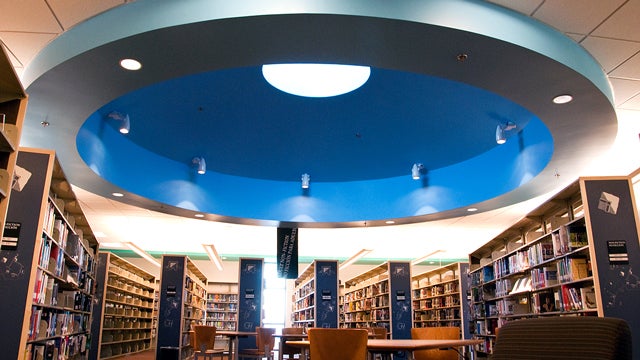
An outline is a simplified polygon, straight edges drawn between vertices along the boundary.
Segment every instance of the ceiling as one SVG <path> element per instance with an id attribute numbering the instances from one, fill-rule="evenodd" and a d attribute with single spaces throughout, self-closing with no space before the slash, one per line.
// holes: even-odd
<path id="1" fill-rule="evenodd" d="M 356 114 L 340 109 L 343 128 L 323 126 L 323 115 L 334 119 L 336 115 L 327 112 L 340 106 L 343 97 L 322 100 L 309 106 L 259 85 L 236 81 L 253 76 L 260 70 L 253 66 L 207 73 L 205 77 L 187 77 L 167 80 L 159 86 L 144 87 L 140 84 L 152 84 L 148 78 L 137 85 L 121 84 L 96 87 L 92 93 L 114 101 L 101 101 L 102 106 L 92 116 L 102 117 L 111 110 L 127 108 L 132 113 L 153 113 L 156 120 L 164 116 L 170 119 L 183 119 L 180 115 L 167 110 L 184 106 L 190 117 L 232 116 L 211 112 L 223 108 L 220 102 L 233 102 L 233 107 L 275 116 L 262 123 L 276 125 L 253 131 L 254 123 L 241 121 L 250 115 L 233 118 L 231 126 L 209 141 L 217 145 L 206 155 L 208 167 L 227 176 L 243 176 L 259 182 L 296 180 L 303 171 L 313 174 L 310 194 L 301 194 L 308 199 L 322 196 L 323 186 L 337 182 L 354 183 L 365 177 L 367 181 L 408 177 L 412 162 L 425 162 L 430 169 L 427 183 L 402 182 L 403 186 L 414 186 L 419 190 L 437 185 L 439 169 L 492 151 L 496 117 L 482 116 L 492 110 L 487 108 L 464 109 L 464 104 L 443 95 L 433 102 L 453 111 L 460 118 L 478 118 L 469 129 L 455 121 L 437 122 L 438 126 L 449 127 L 458 134 L 456 147 L 435 140 L 425 141 L 425 134 L 438 133 L 443 130 L 420 127 L 434 122 L 415 123 L 416 114 L 434 110 L 415 106 L 406 95 L 427 93 L 434 97 L 448 92 L 463 93 L 484 105 L 492 95 L 437 78 L 439 92 L 425 81 L 426 75 L 402 73 L 399 80 L 394 71 L 383 69 L 394 68 L 405 69 L 406 64 L 393 64 L 389 59 L 378 59 L 379 64 L 387 66 L 373 69 L 372 82 L 350 96 L 359 101 Z M 640 27 L 636 21 L 640 11 L 640 1 L 561 1 L 509 1 L 495 2 L 558 29 L 590 52 L 603 69 L 613 89 L 617 127 L 612 136 L 603 133 L 604 145 L 592 144 L 598 125 L 597 121 L 588 122 L 585 118 L 598 111 L 594 101 L 580 104 L 580 116 L 571 113 L 566 121 L 573 121 L 570 131 L 551 129 L 556 142 L 554 151 L 571 160 L 580 159 L 579 168 L 571 168 L 556 155 L 547 168 L 536 170 L 537 174 L 554 173 L 556 184 L 541 176 L 528 187 L 494 189 L 494 193 L 443 206 L 445 216 L 434 216 L 428 212 L 416 214 L 416 209 L 392 211 L 388 213 L 374 213 L 368 218 L 358 218 L 349 213 L 334 219 L 335 211 L 325 217 L 315 214 L 321 224 L 339 224 L 338 229 L 300 225 L 300 256 L 304 258 L 323 257 L 346 258 L 364 247 L 375 249 L 368 257 L 373 262 L 388 258 L 410 259 L 441 249 L 446 251 L 434 255 L 434 259 L 460 259 L 496 235 L 546 198 L 561 184 L 565 184 L 580 175 L 628 174 L 640 166 L 640 159 L 628 155 L 639 153 L 638 136 L 640 128 Z M 103 185 L 120 181 L 117 176 L 104 181 L 84 177 L 76 168 L 81 161 L 66 163 L 61 163 L 76 186 L 76 192 L 94 232 L 105 235 L 99 239 L 107 248 L 122 241 L 133 241 L 151 253 L 174 252 L 203 253 L 201 243 L 214 243 L 220 254 L 231 258 L 239 256 L 273 256 L 275 252 L 275 220 L 297 220 L 288 213 L 277 219 L 267 219 L 257 210 L 246 217 L 260 221 L 243 221 L 244 213 L 225 207 L 223 216 L 209 215 L 205 206 L 194 206 L 198 210 L 204 208 L 208 221 L 193 219 L 194 207 L 186 206 L 188 211 L 173 211 L 181 216 L 168 215 L 171 211 L 159 207 L 158 201 L 149 201 L 143 196 L 131 196 L 128 204 L 101 193 Z M 6 1 L 0 4 L 0 10 L 8 18 L 0 26 L 0 39 L 11 55 L 17 73 L 29 84 L 33 81 L 26 70 L 41 50 L 61 34 L 95 15 L 113 8 L 132 6 L 134 2 L 110 1 L 59 1 L 27 0 L 14 5 Z M 136 141 L 142 148 L 160 154 L 178 164 L 183 164 L 204 151 L 177 142 L 178 148 L 168 146 L 173 143 L 171 129 L 156 125 L 172 121 L 143 124 L 134 122 L 143 116 L 132 116 L 132 136 L 138 136 Z M 53 83 L 64 84 L 80 80 L 89 82 L 99 78 L 95 73 L 81 73 L 71 60 L 65 74 L 63 66 L 48 72 Z M 261 157 L 278 144 L 267 143 L 267 149 L 249 147 L 256 142 L 255 135 L 273 139 L 278 132 L 284 132 L 294 141 L 291 145 L 296 151 L 284 147 L 276 156 L 267 158 Z M 391 119 L 383 117 L 379 106 L 372 106 L 363 94 L 382 89 L 393 95 L 384 103 L 398 106 L 389 110 L 404 116 Z M 486 180 L 489 184 L 502 184 L 500 170 L 484 166 L 471 178 L 462 178 L 465 182 Z M 473 55 L 482 55 L 492 63 L 503 61 L 502 70 L 509 75 L 511 62 L 523 55 L 520 49 L 511 49 L 508 57 L 497 60 L 481 46 Z M 210 92 L 189 92 L 195 81 L 209 84 L 214 83 L 227 90 L 212 102 Z M 126 107 L 161 92 L 168 105 L 151 107 Z M 41 146 L 49 143 L 27 127 L 23 136 L 27 146 Z M 527 66 L 563 78 L 560 70 L 550 72 L 545 61 L 527 57 Z M 385 150 L 377 154 L 373 148 L 367 148 L 369 139 L 385 136 Z M 182 72 L 196 71 L 200 62 L 190 60 L 188 64 L 172 64 Z M 528 113 L 512 103 L 505 102 L 499 115 L 511 112 Z M 486 205 L 486 211 L 471 215 L 465 213 L 468 204 Z M 294 118 L 286 118 L 286 113 L 275 111 L 277 104 L 296 109 Z M 266 100 L 258 110 L 248 109 L 246 98 Z M 173 47 L 187 52 L 191 43 L 181 40 L 193 37 L 162 38 L 185 44 L 184 49 L 178 44 Z M 323 149 L 349 146 L 349 157 Z M 250 64 L 253 54 L 243 54 L 231 61 Z M 328 158 L 326 163 L 315 161 L 308 165 L 302 160 L 318 155 Z M 208 132 L 200 126 L 190 130 L 194 137 L 207 136 Z M 51 87 L 34 87 L 33 99 L 37 99 L 38 91 L 56 92 Z M 482 38 L 471 38 L 468 45 L 490 45 Z M 535 81 L 536 71 L 529 76 L 517 79 L 524 84 Z M 132 193 L 143 194 L 148 184 L 142 181 Z M 181 35 L 201 34 L 198 28 L 185 28 Z M 287 28 L 310 19 L 288 19 Z M 463 79 L 480 82 L 481 75 L 474 73 Z M 378 226 L 390 217 L 398 223 L 392 226 Z M 100 61 L 105 53 L 95 52 L 89 60 Z M 327 163 L 341 171 L 333 173 L 322 167 Z M 361 118 L 367 121 L 346 125 L 348 119 Z M 214 157 L 228 149 L 236 156 Z M 59 134 L 75 134 L 76 130 L 61 128 Z M 154 166 L 142 166 L 139 171 L 152 173 Z M 478 137 L 481 128 L 488 128 L 489 136 Z M 56 140 L 75 144 L 73 135 L 69 140 L 60 136 Z M 365 22 L 359 25 L 375 28 L 376 23 Z M 412 145 L 426 143 L 435 145 L 428 148 Z M 147 36 L 169 36 L 151 31 Z M 123 143 L 115 141 L 113 149 L 120 149 Z M 252 208 L 252 203 L 242 205 L 242 211 Z M 372 205 L 356 198 L 368 210 Z M 78 101 L 89 103 L 93 100 L 88 96 Z M 535 95 L 531 95 L 531 107 L 536 105 Z M 232 133 L 239 129 L 245 129 L 241 136 Z M 440 115 L 448 119 L 455 118 L 449 113 Z M 33 117 L 31 123 L 47 119 Z M 254 30 L 265 24 L 251 24 Z M 454 61 L 442 67 L 460 65 Z M 547 86 L 554 81 L 545 81 L 540 86 Z M 527 122 L 517 123 L 522 128 L 526 128 Z M 449 151 L 454 158 L 442 156 Z M 136 133 L 136 126 L 146 130 Z M 64 91 L 58 95 L 66 101 Z M 444 159 L 452 163 L 435 163 Z M 153 164 L 153 160 L 146 160 L 145 165 Z M 393 131 L 406 127 L 409 131 Z M 188 126 L 178 120 L 178 126 Z M 616 141 L 611 145 L 606 137 Z M 248 148 L 256 153 L 249 156 Z M 273 31 L 274 22 L 267 28 Z M 354 19 L 347 19 L 345 27 Z M 235 91 L 243 96 L 232 96 Z M 395 185 L 405 180 L 394 180 Z M 494 201 L 495 196 L 505 201 Z M 290 130 L 300 128 L 302 133 Z M 195 67 L 188 70 L 182 65 Z M 205 181 L 195 178 L 191 182 Z M 558 136 L 566 136 L 559 142 Z"/>

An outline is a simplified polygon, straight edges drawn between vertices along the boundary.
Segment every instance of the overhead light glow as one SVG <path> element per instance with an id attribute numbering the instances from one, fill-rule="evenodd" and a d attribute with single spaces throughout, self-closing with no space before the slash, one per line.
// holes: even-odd
<path id="1" fill-rule="evenodd" d="M 118 197 L 123 197 L 124 195 L 123 193 L 115 192 L 111 194 L 113 195 L 111 196 Z"/>
<path id="2" fill-rule="evenodd" d="M 565 104 L 570 102 L 574 99 L 573 98 L 571 95 L 567 94 L 563 94 L 563 95 L 556 96 L 553 100 L 554 103 L 557 104 Z"/>
<path id="3" fill-rule="evenodd" d="M 133 71 L 141 69 L 142 65 L 140 62 L 134 59 L 126 58 L 128 59 L 124 59 L 120 60 L 120 66 L 125 69 Z"/>
<path id="4" fill-rule="evenodd" d="M 262 73 L 266 81 L 274 87 L 284 92 L 298 96 L 311 97 L 328 97 L 341 95 L 355 90 L 365 84 L 369 78 L 370 74 L 370 67 L 364 66 L 329 64 L 297 64 L 268 64 L 262 66 Z"/>

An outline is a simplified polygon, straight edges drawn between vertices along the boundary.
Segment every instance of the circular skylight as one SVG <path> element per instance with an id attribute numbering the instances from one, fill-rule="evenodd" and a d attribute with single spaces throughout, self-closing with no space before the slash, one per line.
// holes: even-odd
<path id="1" fill-rule="evenodd" d="M 298 96 L 311 97 L 328 97 L 340 95 L 354 91 L 366 83 L 370 75 L 370 68 L 366 66 L 343 65 L 333 64 L 270 64 L 262 66 L 262 73 L 267 82 L 276 88 L 284 92 Z"/>

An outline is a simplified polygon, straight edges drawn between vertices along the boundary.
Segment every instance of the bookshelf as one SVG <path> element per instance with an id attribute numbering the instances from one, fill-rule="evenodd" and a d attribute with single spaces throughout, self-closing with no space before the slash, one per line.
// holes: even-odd
<path id="1" fill-rule="evenodd" d="M 392 339 L 406 339 L 411 338 L 410 329 L 412 325 L 411 308 L 411 275 L 409 262 L 386 262 L 370 270 L 345 282 L 344 299 L 344 323 L 342 327 L 350 328 L 385 327 Z"/>
<path id="2" fill-rule="evenodd" d="M 638 247 L 637 213 L 632 199 L 630 182 L 627 177 L 607 177 L 603 178 L 582 178 L 556 194 L 546 202 L 469 256 L 470 267 L 471 313 L 474 337 L 484 341 L 475 350 L 481 355 L 491 353 L 497 329 L 505 323 L 523 318 L 549 316 L 610 316 L 624 318 L 637 333 L 640 321 L 630 304 L 637 300 L 637 294 L 626 287 L 639 285 L 639 281 L 632 285 L 619 279 L 622 274 L 627 274 L 640 255 Z"/>
<path id="3" fill-rule="evenodd" d="M 4 229 L 4 224 L 11 192 L 10 189 L 13 179 L 19 143 L 28 100 L 23 88 L 15 72 L 5 48 L 0 43 L 0 229 Z M 11 247 L 12 244 L 3 244 L 3 247 Z"/>
<path id="4" fill-rule="evenodd" d="M 159 293 L 157 343 L 156 357 L 162 359 L 167 357 L 185 359 L 193 356 L 194 350 L 192 345 L 195 325 L 204 325 L 206 312 L 206 287 L 207 279 L 197 267 L 186 255 L 163 255 Z"/>
<path id="5" fill-rule="evenodd" d="M 6 358 L 29 359 L 33 358 L 86 359 L 92 338 L 90 327 L 92 314 L 91 304 L 94 296 L 96 263 L 94 259 L 98 248 L 98 244 L 84 216 L 76 198 L 53 152 L 48 150 L 19 148 L 16 164 L 31 175 L 19 190 L 13 190 L 7 213 L 7 224 L 13 224 L 15 231 L 14 247 L 0 249 L 0 256 L 8 260 L 3 266 L 0 282 L 0 292 L 5 294 L 0 312 L 2 319 L 0 343 Z"/>
<path id="6" fill-rule="evenodd" d="M 150 349 L 153 344 L 153 310 L 155 295 L 155 276 L 145 271 L 112 253 L 99 253 L 98 257 L 97 280 L 101 286 L 96 292 L 96 299 L 93 311 L 92 333 L 100 334 L 99 338 L 93 341 L 89 358 L 106 359 L 135 353 Z"/>
<path id="7" fill-rule="evenodd" d="M 207 298 L 206 321 L 206 325 L 215 327 L 220 330 L 237 330 L 238 296 L 237 284 L 233 283 L 210 283 L 208 289 Z"/>
<path id="8" fill-rule="evenodd" d="M 412 293 L 413 327 L 429 327 L 450 326 L 461 327 L 462 338 L 470 338 L 468 327 L 469 315 L 467 303 L 468 288 L 468 263 L 459 262 L 444 266 L 416 275 L 412 276 Z"/>
<path id="9" fill-rule="evenodd" d="M 292 298 L 292 303 L 291 322 L 293 327 L 301 327 L 305 329 L 313 327 L 338 328 L 338 262 L 333 260 L 315 260 L 304 270 L 294 282 L 294 292 Z"/>

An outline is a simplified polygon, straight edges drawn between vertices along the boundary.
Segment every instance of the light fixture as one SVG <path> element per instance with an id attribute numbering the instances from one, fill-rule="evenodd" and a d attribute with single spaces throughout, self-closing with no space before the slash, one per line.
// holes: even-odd
<path id="1" fill-rule="evenodd" d="M 206 162 L 204 158 L 202 157 L 195 157 L 192 159 L 192 163 L 197 166 L 197 173 L 202 175 L 206 173 Z"/>
<path id="2" fill-rule="evenodd" d="M 559 95 L 553 98 L 553 103 L 558 104 L 565 104 L 571 102 L 573 99 L 572 95 L 566 94 L 561 94 L 563 95 Z"/>
<path id="3" fill-rule="evenodd" d="M 498 144 L 502 144 L 506 143 L 506 132 L 512 130 L 516 128 L 516 124 L 512 122 L 508 122 L 505 124 L 501 124 L 497 125 L 496 130 L 496 143 Z"/>
<path id="4" fill-rule="evenodd" d="M 120 122 L 119 131 L 120 133 L 124 134 L 128 134 L 130 131 L 130 119 L 128 114 L 124 114 L 119 112 L 114 111 L 110 113 L 109 112 L 108 117 L 118 121 Z"/>
<path id="5" fill-rule="evenodd" d="M 301 177 L 301 187 L 304 189 L 308 189 L 310 184 L 310 175 L 306 173 L 303 173 Z"/>
<path id="6" fill-rule="evenodd" d="M 199 218 L 204 218 L 205 215 L 200 213 L 196 213 L 194 216 L 194 217 Z"/>
<path id="7" fill-rule="evenodd" d="M 469 212 L 474 212 L 478 211 L 478 208 L 472 207 L 471 207 L 466 210 Z"/>
<path id="8" fill-rule="evenodd" d="M 212 262 L 217 268 L 219 271 L 223 271 L 223 267 L 222 262 L 213 244 L 202 244 L 202 245 L 207 253 L 208 256 Z"/>
<path id="9" fill-rule="evenodd" d="M 158 267 L 161 267 L 161 264 L 154 258 L 149 254 L 139 247 L 133 243 L 131 242 L 123 242 L 123 244 L 130 248 L 130 249 L 143 258 Z"/>
<path id="10" fill-rule="evenodd" d="M 117 197 L 122 197 L 125 195 L 122 193 L 118 192 L 114 192 L 113 191 L 112 196 Z"/>
<path id="11" fill-rule="evenodd" d="M 294 95 L 308 97 L 328 97 L 340 95 L 356 90 L 369 80 L 370 72 L 369 66 L 361 66 L 338 64 L 294 63 L 291 64 L 266 64 L 262 66 L 262 70 L 263 76 L 268 83 L 279 90 Z"/>
<path id="12" fill-rule="evenodd" d="M 419 180 L 421 176 L 421 172 L 424 170 L 424 165 L 419 163 L 414 163 L 411 170 L 413 180 Z"/>
<path id="13" fill-rule="evenodd" d="M 141 69 L 142 65 L 139 61 L 134 59 L 128 58 L 124 59 L 121 59 L 119 63 L 121 67 L 127 70 L 135 71 Z"/>
<path id="14" fill-rule="evenodd" d="M 340 271 L 341 270 L 351 265 L 361 258 L 366 255 L 372 251 L 372 249 L 362 249 L 354 255 L 341 263 L 339 267 Z"/>
<path id="15" fill-rule="evenodd" d="M 419 258 L 417 258 L 411 261 L 411 265 L 416 265 L 423 262 L 427 259 L 436 254 L 442 252 L 444 252 L 444 250 L 437 250 L 430 253 Z"/>

